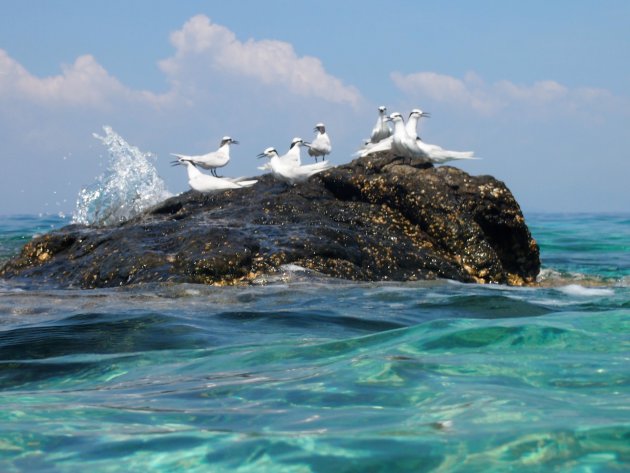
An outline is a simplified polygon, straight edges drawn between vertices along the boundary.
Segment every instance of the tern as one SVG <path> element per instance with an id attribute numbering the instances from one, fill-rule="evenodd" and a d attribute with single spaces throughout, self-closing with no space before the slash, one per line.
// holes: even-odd
<path id="1" fill-rule="evenodd" d="M 294 137 L 290 145 L 289 151 L 285 155 L 279 156 L 280 160 L 288 165 L 301 166 L 301 147 L 305 142 L 299 137 Z"/>
<path id="2" fill-rule="evenodd" d="M 377 143 L 386 138 L 392 135 L 392 131 L 389 126 L 387 122 L 386 111 L 387 110 L 385 106 L 379 106 L 379 116 L 376 123 L 371 135 L 370 139 L 371 143 Z"/>
<path id="3" fill-rule="evenodd" d="M 280 161 L 284 163 L 288 166 L 301 166 L 301 146 L 304 142 L 300 137 L 294 137 L 290 145 L 289 149 L 287 153 L 279 157 Z M 265 163 L 257 168 L 264 171 L 271 171 L 271 166 L 269 162 Z"/>
<path id="4" fill-rule="evenodd" d="M 289 151 L 282 155 L 283 156 L 278 156 L 282 162 L 289 166 L 300 166 L 302 163 L 302 158 L 301 147 L 296 143 L 304 143 L 303 139 L 298 137 L 294 137 L 289 146 Z M 271 171 L 271 164 L 267 162 L 257 168 L 262 171 Z"/>
<path id="5" fill-rule="evenodd" d="M 269 166 L 274 177 L 275 178 L 290 185 L 305 181 L 313 175 L 330 168 L 331 166 L 328 161 L 324 161 L 308 165 L 302 165 L 296 166 L 289 161 L 278 155 L 277 151 L 274 147 L 269 147 L 262 153 L 258 155 L 258 158 L 269 157 Z M 299 147 L 303 145 L 304 141 L 294 142 L 294 147 Z"/>
<path id="6" fill-rule="evenodd" d="M 315 157 L 315 162 L 317 162 L 318 157 L 322 156 L 324 161 L 326 156 L 326 155 L 330 154 L 332 148 L 331 147 L 330 139 L 325 129 L 325 125 L 321 122 L 316 124 L 314 130 L 318 133 L 314 140 L 310 143 L 304 143 L 308 148 L 308 155 Z"/>
<path id="7" fill-rule="evenodd" d="M 214 193 L 231 189 L 239 189 L 251 186 L 255 184 L 258 180 L 246 180 L 242 178 L 233 179 L 216 177 L 202 173 L 191 161 L 180 158 L 180 159 L 174 162 L 174 165 L 186 165 L 189 180 L 188 183 L 193 190 L 204 193 Z"/>
<path id="8" fill-rule="evenodd" d="M 216 171 L 217 168 L 227 165 L 230 159 L 230 155 L 229 150 L 230 144 L 238 144 L 238 141 L 228 136 L 224 136 L 217 151 L 211 152 L 204 155 L 191 156 L 173 153 L 170 154 L 178 158 L 173 164 L 177 163 L 182 160 L 193 163 L 194 165 L 202 168 L 211 170 L 211 174 L 215 177 L 218 177 Z"/>
<path id="9" fill-rule="evenodd" d="M 419 109 L 414 109 L 410 112 L 405 128 L 407 134 L 415 139 L 419 138 L 417 131 L 417 128 L 420 118 L 424 117 L 429 118 L 430 114 Z"/>
<path id="10" fill-rule="evenodd" d="M 405 158 L 429 158 L 428 153 L 418 145 L 418 140 L 408 134 L 401 114 L 397 112 L 394 112 L 388 117 L 388 121 L 392 121 L 394 124 L 394 131 L 391 148 L 396 154 Z"/>
<path id="11" fill-rule="evenodd" d="M 385 113 L 387 109 L 384 105 L 378 108 L 379 112 L 379 116 L 372 132 L 370 139 L 365 141 L 364 145 L 356 152 L 355 151 L 354 156 L 364 157 L 377 152 L 390 151 L 392 146 L 392 131 L 389 125 L 389 120 Z"/>
<path id="12" fill-rule="evenodd" d="M 475 160 L 480 158 L 473 157 L 474 152 L 470 151 L 458 151 L 446 150 L 439 146 L 434 144 L 425 143 L 417 134 L 417 126 L 420 118 L 425 117 L 430 117 L 430 114 L 419 109 L 414 109 L 410 114 L 406 125 L 405 130 L 409 136 L 415 139 L 419 148 L 426 152 L 432 163 L 439 164 L 454 160 L 471 159 Z"/>

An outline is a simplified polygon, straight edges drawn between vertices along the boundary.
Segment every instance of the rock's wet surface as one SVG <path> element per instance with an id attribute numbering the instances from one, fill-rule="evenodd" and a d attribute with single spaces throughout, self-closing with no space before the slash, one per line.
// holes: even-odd
<path id="1" fill-rule="evenodd" d="M 159 281 L 229 284 L 251 281 L 278 270 L 281 265 L 292 263 L 335 277 L 356 280 L 411 280 L 445 278 L 466 282 L 525 284 L 533 283 L 540 269 L 539 250 L 527 227 L 519 206 L 505 184 L 489 176 L 472 176 L 451 166 L 434 167 L 421 161 L 407 162 L 388 153 L 359 159 L 314 176 L 306 183 L 288 187 L 265 174 L 254 187 L 209 196 L 190 191 L 167 200 L 141 215 L 118 226 L 106 227 L 69 226 L 32 240 L 0 270 L 0 276 L 6 278 L 24 278 L 33 282 L 65 287 L 107 287 Z"/>

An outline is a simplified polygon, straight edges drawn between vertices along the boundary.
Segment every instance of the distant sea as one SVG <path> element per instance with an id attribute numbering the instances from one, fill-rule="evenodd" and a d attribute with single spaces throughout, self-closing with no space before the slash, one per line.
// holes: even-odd
<path id="1" fill-rule="evenodd" d="M 187 284 L 148 285 L 104 290 L 65 290 L 0 280 L 0 472 L 360 472 L 630 472 L 630 215 L 530 214 L 525 218 L 541 248 L 543 267 L 538 288 L 464 284 L 446 280 L 406 283 L 358 283 L 324 278 L 291 266 L 264 284 L 236 287 L 215 287 Z M 58 216 L 0 216 L 0 263 L 12 256 L 33 236 L 70 222 Z"/>

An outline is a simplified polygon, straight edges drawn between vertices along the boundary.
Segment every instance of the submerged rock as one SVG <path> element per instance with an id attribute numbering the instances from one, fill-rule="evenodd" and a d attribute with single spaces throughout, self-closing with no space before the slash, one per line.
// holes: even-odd
<path id="1" fill-rule="evenodd" d="M 334 277 L 364 281 L 448 278 L 464 282 L 522 284 L 533 283 L 540 269 L 539 250 L 526 225 L 519 206 L 505 184 L 489 176 L 472 176 L 451 166 L 435 167 L 421 161 L 403 163 L 402 159 L 386 153 L 359 159 L 316 175 L 303 184 L 288 187 L 265 174 L 254 187 L 209 195 L 190 191 L 169 199 L 131 220 L 115 226 L 96 228 L 72 225 L 34 239 L 0 270 L 0 276 L 6 278 L 27 278 L 34 282 L 60 286 L 92 288 L 161 281 L 224 284 L 253 281 L 290 263 Z"/>

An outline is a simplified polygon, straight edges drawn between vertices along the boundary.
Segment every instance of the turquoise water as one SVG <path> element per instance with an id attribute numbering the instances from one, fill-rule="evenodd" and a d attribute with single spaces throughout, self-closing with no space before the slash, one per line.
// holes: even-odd
<path id="1" fill-rule="evenodd" d="M 630 215 L 529 215 L 526 219 L 541 248 L 544 269 L 539 288 L 467 285 L 447 281 L 361 284 L 319 278 L 292 268 L 263 286 L 217 288 L 190 284 L 89 291 L 31 288 L 0 282 L 0 472 L 243 472 L 532 472 L 537 471 L 598 472 L 630 470 Z M 57 217 L 0 217 L 0 262 L 16 252 L 32 235 L 69 222 Z"/>

